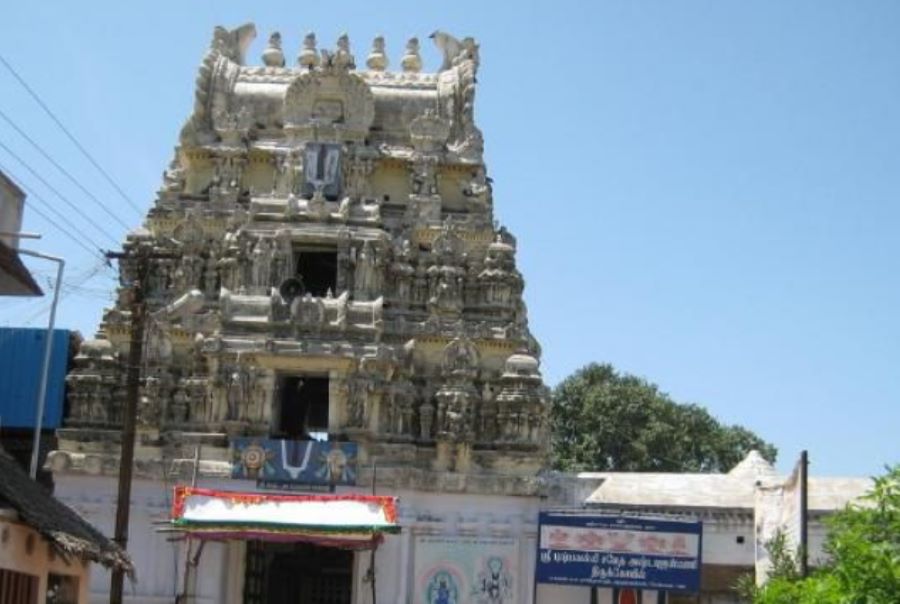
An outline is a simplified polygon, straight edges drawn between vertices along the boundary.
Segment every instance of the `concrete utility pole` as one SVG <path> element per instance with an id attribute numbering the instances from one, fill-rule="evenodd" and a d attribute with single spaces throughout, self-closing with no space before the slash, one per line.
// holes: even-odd
<path id="1" fill-rule="evenodd" d="M 130 260 L 135 262 L 135 276 L 131 289 L 131 321 L 130 340 L 126 379 L 126 396 L 121 439 L 121 448 L 114 539 L 123 549 L 127 549 L 130 502 L 136 426 L 136 420 L 140 383 L 146 313 L 145 294 L 151 259 L 173 258 L 173 255 L 155 253 L 139 244 L 136 248 L 116 253 L 107 253 L 107 257 L 122 260 Z M 124 571 L 117 568 L 112 571 L 110 590 L 110 604 L 122 604 L 123 598 Z"/>

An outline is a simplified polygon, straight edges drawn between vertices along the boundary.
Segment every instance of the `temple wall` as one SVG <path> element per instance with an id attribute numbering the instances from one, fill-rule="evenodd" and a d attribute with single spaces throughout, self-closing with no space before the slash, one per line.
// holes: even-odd
<path id="1" fill-rule="evenodd" d="M 408 491 L 390 491 L 398 497 L 398 521 L 403 531 L 397 535 L 387 535 L 375 555 L 377 602 L 402 604 L 423 601 L 421 582 L 415 572 L 426 567 L 442 549 L 465 552 L 466 544 L 472 544 L 471 551 L 489 551 L 496 546 L 509 562 L 516 603 L 531 604 L 539 502 L 538 498 L 466 495 L 445 495 Z M 182 590 L 184 578 L 184 544 L 168 541 L 172 534 L 157 532 L 161 521 L 168 517 L 168 492 L 172 485 L 148 480 L 136 480 L 133 485 L 128 550 L 137 568 L 137 582 L 126 586 L 126 602 L 133 604 L 171 603 Z M 207 543 L 203 550 L 196 575 L 195 603 L 238 604 L 243 600 L 244 544 L 236 542 L 228 544 Z M 56 496 L 70 506 L 105 534 L 112 534 L 115 515 L 116 479 L 111 477 L 64 476 L 57 479 Z M 371 586 L 366 577 L 370 562 L 370 552 L 360 552 L 354 555 L 354 604 L 371 603 Z M 109 573 L 95 564 L 90 579 L 90 601 L 100 603 L 108 599 Z M 233 490 L 255 490 L 255 485 L 248 480 L 201 480 L 197 486 Z M 362 489 L 342 489 L 337 492 L 366 492 Z"/>

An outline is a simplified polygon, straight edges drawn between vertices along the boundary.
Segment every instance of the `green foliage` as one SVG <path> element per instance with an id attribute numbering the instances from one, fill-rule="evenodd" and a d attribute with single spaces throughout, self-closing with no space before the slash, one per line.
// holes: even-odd
<path id="1" fill-rule="evenodd" d="M 774 460 L 777 449 L 743 427 L 722 425 L 703 408 L 693 404 L 679 404 L 673 401 L 655 385 L 635 376 L 617 373 L 609 364 L 591 364 L 579 370 L 559 384 L 554 391 L 551 413 L 553 465 L 561 470 L 700 472 L 730 470 L 752 449 L 758 449 L 766 459 Z"/>
<path id="2" fill-rule="evenodd" d="M 753 590 L 752 596 L 754 604 L 900 604 L 900 465 L 896 465 L 884 476 L 876 479 L 874 488 L 866 495 L 864 505 L 852 505 L 828 519 L 829 532 L 825 548 L 829 558 L 828 564 L 812 573 L 810 577 L 803 579 L 789 573 L 775 574 L 762 588 Z"/>

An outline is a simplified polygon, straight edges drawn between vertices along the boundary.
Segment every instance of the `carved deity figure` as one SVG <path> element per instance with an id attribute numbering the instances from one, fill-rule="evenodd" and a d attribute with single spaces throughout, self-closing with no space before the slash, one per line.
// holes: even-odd
<path id="1" fill-rule="evenodd" d="M 284 198 L 295 192 L 294 185 L 296 174 L 296 168 L 294 165 L 294 156 L 290 153 L 284 153 L 275 156 L 273 160 L 274 168 L 272 196 Z"/>
<path id="2" fill-rule="evenodd" d="M 357 373 L 347 378 L 347 423 L 349 427 L 356 428 L 362 428 L 366 426 L 367 420 L 367 408 L 368 396 L 372 388 L 370 381 L 363 375 Z"/>
<path id="3" fill-rule="evenodd" d="M 189 251 L 183 255 L 180 265 L 176 273 L 176 281 L 175 286 L 177 291 L 188 291 L 197 287 L 200 283 L 205 264 L 204 259 L 197 253 L 193 251 Z"/>
<path id="4" fill-rule="evenodd" d="M 242 372 L 237 369 L 233 369 L 227 377 L 226 388 L 226 393 L 227 413 L 225 419 L 227 421 L 236 421 L 239 417 L 241 407 L 245 400 L 245 386 Z"/>
<path id="5" fill-rule="evenodd" d="M 205 262 L 203 282 L 203 287 L 206 294 L 211 297 L 216 295 L 219 281 L 218 255 L 215 246 L 210 246 L 209 252 Z"/>
<path id="6" fill-rule="evenodd" d="M 141 395 L 138 413 L 138 424 L 145 426 L 150 426 L 157 425 L 159 415 L 162 390 L 159 378 L 151 376 L 144 379 L 143 395 Z"/>
<path id="7" fill-rule="evenodd" d="M 354 296 L 359 300 L 370 300 L 377 296 L 381 289 L 381 276 L 383 261 L 376 252 L 374 246 L 367 240 L 360 249 L 356 259 L 356 266 L 354 276 Z"/>
<path id="8" fill-rule="evenodd" d="M 419 409 L 420 421 L 420 438 L 423 440 L 427 440 L 431 439 L 435 408 L 430 402 L 426 401 Z"/>
<path id="9" fill-rule="evenodd" d="M 273 244 L 268 238 L 260 238 L 254 247 L 252 253 L 252 285 L 257 288 L 266 289 L 271 285 L 271 273 L 273 254 L 274 256 Z"/>
<path id="10" fill-rule="evenodd" d="M 187 421 L 188 411 L 188 396 L 183 388 L 178 388 L 173 395 L 172 402 L 169 407 L 169 419 L 174 423 L 183 423 Z"/>
<path id="11" fill-rule="evenodd" d="M 438 195 L 438 175 L 436 171 L 435 162 L 433 158 L 426 158 L 414 163 L 410 179 L 412 191 L 415 195 L 430 196 Z"/>
<path id="12" fill-rule="evenodd" d="M 349 163 L 348 168 L 346 194 L 353 200 L 358 200 L 368 195 L 370 188 L 370 176 L 374 169 L 374 164 L 371 160 L 365 159 L 355 158 Z"/>
<path id="13" fill-rule="evenodd" d="M 408 239 L 405 239 L 395 244 L 394 257 L 394 261 L 390 266 L 390 271 L 393 278 L 392 280 L 396 297 L 402 304 L 406 304 L 412 301 L 412 283 L 415 269 L 411 263 L 411 245 Z"/>
<path id="14" fill-rule="evenodd" d="M 440 400 L 438 412 L 439 420 L 438 433 L 441 438 L 455 442 L 470 442 L 474 436 L 473 432 L 472 411 L 468 395 L 461 391 L 449 391 L 445 393 L 437 393 Z"/>

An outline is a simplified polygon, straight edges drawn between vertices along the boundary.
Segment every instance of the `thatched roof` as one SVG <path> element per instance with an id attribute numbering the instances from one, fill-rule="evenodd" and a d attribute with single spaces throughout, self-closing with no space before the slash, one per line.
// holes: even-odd
<path id="1" fill-rule="evenodd" d="M 41 485 L 31 479 L 8 453 L 0 449 L 0 507 L 9 507 L 16 511 L 21 521 L 31 527 L 56 547 L 61 554 L 97 562 L 108 568 L 118 568 L 133 574 L 133 563 L 125 551 L 83 519 L 73 510 L 55 498 Z"/>

